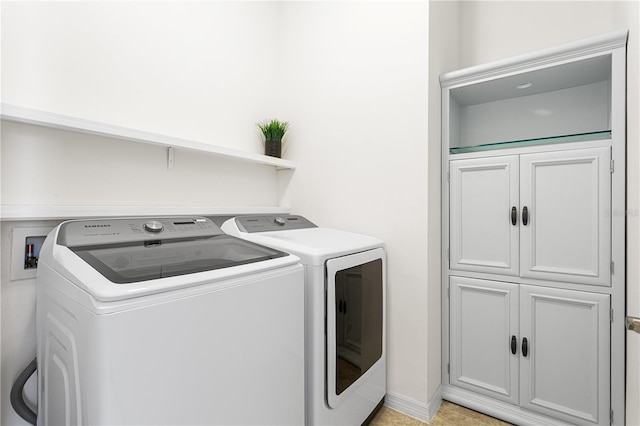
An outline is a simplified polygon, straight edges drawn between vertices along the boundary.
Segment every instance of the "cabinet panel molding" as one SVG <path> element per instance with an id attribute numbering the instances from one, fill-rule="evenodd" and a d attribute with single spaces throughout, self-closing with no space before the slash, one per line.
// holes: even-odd
<path id="1" fill-rule="evenodd" d="M 527 286 L 521 285 L 520 290 L 520 331 L 522 338 L 528 338 L 528 356 L 521 358 L 520 391 L 521 407 L 563 419 L 575 424 L 608 424 L 610 395 L 609 380 L 610 357 L 609 352 L 610 339 L 609 316 L 610 299 L 608 295 L 584 292 Z"/>
<path id="2" fill-rule="evenodd" d="M 520 227 L 521 247 L 521 277 L 607 286 L 611 283 L 610 263 L 611 259 L 611 195 L 610 147 L 521 155 L 520 179 L 521 185 L 520 198 L 522 209 L 526 208 L 530 211 L 528 225 Z"/>
<path id="3" fill-rule="evenodd" d="M 451 269 L 496 273 L 507 275 L 519 275 L 519 241 L 518 226 L 511 221 L 512 208 L 518 206 L 518 156 L 502 156 L 485 159 L 473 159 L 450 162 L 451 238 Z"/>
<path id="4" fill-rule="evenodd" d="M 510 348 L 512 338 L 517 339 L 518 329 L 518 286 L 513 284 L 451 276 L 451 383 L 514 404 L 518 404 L 518 350 L 512 355 Z"/>

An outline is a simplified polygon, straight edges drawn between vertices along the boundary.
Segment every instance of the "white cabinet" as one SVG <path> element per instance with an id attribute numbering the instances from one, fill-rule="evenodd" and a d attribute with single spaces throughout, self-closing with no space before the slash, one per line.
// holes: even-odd
<path id="1" fill-rule="evenodd" d="M 476 271 L 546 280 L 608 286 L 610 280 L 611 192 L 610 147 L 505 156 L 450 161 L 450 268 L 454 270 Z"/>
<path id="2" fill-rule="evenodd" d="M 443 398 L 516 424 L 555 424 L 624 425 L 625 402 L 626 170 L 626 31 L 624 30 L 508 59 L 447 73 L 440 77 L 442 89 L 442 356 Z"/>
<path id="3" fill-rule="evenodd" d="M 595 293 L 513 284 L 494 281 L 452 276 L 450 280 L 450 374 L 451 384 L 575 424 L 604 424 L 609 422 L 609 342 L 609 296 Z"/>

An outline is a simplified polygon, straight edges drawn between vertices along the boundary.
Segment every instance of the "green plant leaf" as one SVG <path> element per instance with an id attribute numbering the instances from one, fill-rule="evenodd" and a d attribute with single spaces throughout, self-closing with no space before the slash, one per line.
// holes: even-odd
<path id="1" fill-rule="evenodd" d="M 284 135 L 288 129 L 289 123 L 285 121 L 280 121 L 276 119 L 269 120 L 265 120 L 256 124 L 262 132 L 266 140 L 274 140 L 281 141 Z"/>

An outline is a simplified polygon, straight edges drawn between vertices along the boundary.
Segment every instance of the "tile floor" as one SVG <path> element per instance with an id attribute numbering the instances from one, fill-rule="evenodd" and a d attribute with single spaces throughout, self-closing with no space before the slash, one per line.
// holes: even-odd
<path id="1" fill-rule="evenodd" d="M 371 422 L 369 426 L 424 426 L 428 425 L 433 426 L 478 426 L 482 425 L 501 426 L 511 425 L 510 424 L 474 411 L 447 401 L 443 401 L 441 406 L 430 424 L 424 422 L 384 406 L 381 409 Z"/>

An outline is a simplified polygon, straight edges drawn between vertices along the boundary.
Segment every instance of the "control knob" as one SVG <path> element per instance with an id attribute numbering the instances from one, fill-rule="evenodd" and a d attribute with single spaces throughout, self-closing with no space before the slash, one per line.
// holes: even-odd
<path id="1" fill-rule="evenodd" d="M 163 225 L 161 222 L 153 220 L 148 222 L 144 224 L 144 229 L 149 232 L 156 233 L 162 232 L 163 230 Z"/>
<path id="2" fill-rule="evenodd" d="M 286 223 L 285 219 L 284 219 L 281 217 L 277 217 L 274 219 L 274 223 L 280 226 L 284 226 Z"/>

